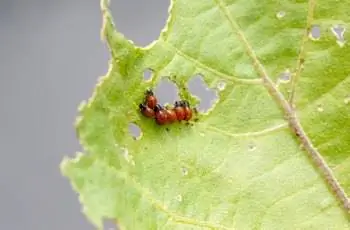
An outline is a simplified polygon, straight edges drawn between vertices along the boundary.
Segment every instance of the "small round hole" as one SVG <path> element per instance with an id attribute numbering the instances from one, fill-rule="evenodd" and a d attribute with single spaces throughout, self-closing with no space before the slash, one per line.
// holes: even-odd
<path id="1" fill-rule="evenodd" d="M 141 128 L 137 125 L 133 123 L 129 123 L 128 127 L 130 135 L 132 136 L 134 140 L 138 140 L 141 139 L 142 136 L 142 132 Z"/>
<path id="2" fill-rule="evenodd" d="M 279 82 L 284 83 L 286 83 L 290 81 L 291 77 L 291 73 L 289 69 L 286 69 L 286 70 L 282 72 L 279 76 L 279 79 L 278 77 Z"/>
<path id="3" fill-rule="evenodd" d="M 320 39 L 321 33 L 320 26 L 318 25 L 313 25 L 310 30 L 310 31 L 309 35 L 310 39 L 314 40 L 318 40 Z"/>
<path id="4" fill-rule="evenodd" d="M 145 71 L 144 69 L 143 75 L 143 79 L 146 81 L 150 81 L 152 79 L 153 71 L 150 69 L 146 69 Z"/>

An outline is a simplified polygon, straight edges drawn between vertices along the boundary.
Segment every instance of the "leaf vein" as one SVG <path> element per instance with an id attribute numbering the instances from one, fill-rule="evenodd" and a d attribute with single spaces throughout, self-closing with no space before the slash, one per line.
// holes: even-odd
<path id="1" fill-rule="evenodd" d="M 258 228 L 259 230 L 261 226 L 265 217 L 270 209 L 271 209 L 280 203 L 293 197 L 299 194 L 300 193 L 306 192 L 312 189 L 314 189 L 315 185 L 318 181 L 317 179 L 315 180 L 314 180 L 310 183 L 309 183 L 305 186 L 304 187 L 285 196 L 273 202 L 270 206 L 265 209 L 264 210 L 263 214 L 260 218 L 260 222 L 258 222 Z"/>
<path id="2" fill-rule="evenodd" d="M 287 127 L 288 127 L 288 124 L 286 123 L 283 123 L 276 125 L 257 131 L 253 132 L 237 133 L 228 132 L 215 127 L 210 125 L 208 125 L 202 126 L 206 129 L 212 131 L 216 133 L 222 134 L 226 136 L 233 137 L 242 137 L 261 136 L 267 134 L 274 133 L 272 132 L 278 131 Z"/>
<path id="3" fill-rule="evenodd" d="M 164 213 L 168 216 L 170 220 L 178 223 L 191 225 L 208 228 L 211 229 L 216 229 L 233 230 L 233 229 L 219 224 L 213 223 L 206 221 L 202 221 L 184 216 L 173 211 L 168 210 L 168 209 L 163 203 L 159 201 L 155 198 L 154 197 L 149 190 L 143 187 L 142 185 L 129 175 L 128 174 L 129 178 L 125 181 L 132 181 L 132 182 L 134 186 L 140 193 L 142 195 L 158 210 L 163 212 Z"/>
<path id="4" fill-rule="evenodd" d="M 178 48 L 169 43 L 170 42 L 163 41 L 166 46 L 174 50 L 176 54 L 191 62 L 196 66 L 214 74 L 228 80 L 235 82 L 239 82 L 247 84 L 260 84 L 262 83 L 261 79 L 257 78 L 258 79 L 247 79 L 239 78 L 232 76 L 228 75 L 209 66 L 195 59 L 182 51 Z"/>
<path id="5" fill-rule="evenodd" d="M 309 3 L 308 8 L 308 12 L 306 26 L 302 39 L 300 48 L 299 55 L 297 62 L 296 73 L 294 77 L 292 77 L 291 87 L 291 91 L 289 101 L 294 107 L 295 93 L 296 85 L 301 73 L 303 64 L 305 60 L 305 53 L 306 53 L 305 49 L 305 45 L 308 40 L 308 36 L 310 31 L 311 24 L 313 20 L 313 16 L 315 8 L 316 2 L 316 0 L 310 0 Z"/>

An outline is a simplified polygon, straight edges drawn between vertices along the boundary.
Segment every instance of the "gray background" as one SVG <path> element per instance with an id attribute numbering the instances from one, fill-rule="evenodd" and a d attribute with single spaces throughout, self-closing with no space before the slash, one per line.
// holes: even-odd
<path id="1" fill-rule="evenodd" d="M 0 229 L 22 230 L 26 229 L 35 230 L 94 229 L 81 213 L 77 195 L 73 192 L 68 181 L 59 174 L 59 164 L 64 155 L 71 155 L 80 149 L 73 126 L 79 102 L 90 97 L 98 76 L 106 74 L 109 54 L 105 46 L 100 40 L 101 17 L 98 0 L 0 0 L 0 149 L 1 153 L 0 168 Z M 146 45 L 157 38 L 166 21 L 169 0 L 112 0 L 112 12 L 119 30 L 139 45 Z"/>

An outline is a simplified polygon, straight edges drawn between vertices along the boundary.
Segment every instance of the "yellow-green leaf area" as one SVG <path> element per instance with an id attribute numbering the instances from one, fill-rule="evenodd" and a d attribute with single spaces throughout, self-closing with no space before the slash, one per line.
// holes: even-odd
<path id="1" fill-rule="evenodd" d="M 349 217 L 343 205 L 335 194 L 294 131 L 283 103 L 295 92 L 296 115 L 306 133 L 334 172 L 342 187 L 349 193 L 349 134 L 345 131 L 349 124 L 349 106 L 345 99 L 350 90 L 347 64 L 348 44 L 340 46 L 329 30 L 322 29 L 319 41 L 308 37 L 308 28 L 314 20 L 324 29 L 335 21 L 347 23 L 349 15 L 343 10 L 349 3 L 343 2 L 321 1 L 315 6 L 312 1 L 286 1 L 172 0 L 167 25 L 158 39 L 146 48 L 137 47 L 114 28 L 107 1 L 101 0 L 101 6 L 104 22 L 101 34 L 110 48 L 111 54 L 108 73 L 100 79 L 91 98 L 79 108 L 80 114 L 76 123 L 77 132 L 84 151 L 72 159 L 65 158 L 61 165 L 61 172 L 69 179 L 79 196 L 84 212 L 95 226 L 102 230 L 104 219 L 114 219 L 122 229 L 333 229 L 350 229 Z M 181 98 L 187 99 L 195 107 L 199 101 L 186 90 L 187 81 L 196 74 L 201 74 L 209 87 L 216 90 L 223 81 L 226 85 L 224 90 L 217 90 L 220 99 L 207 114 L 197 114 L 198 121 L 192 120 L 189 125 L 182 123 L 160 126 L 151 119 L 143 117 L 138 110 L 138 105 L 143 99 L 145 89 L 155 87 L 162 77 L 167 77 L 179 86 Z M 142 130 L 142 137 L 136 141 L 128 132 L 128 123 L 136 123 Z M 143 72 L 147 69 L 153 69 L 152 81 L 143 81 Z M 280 74 L 290 69 L 292 79 L 280 79 Z"/>

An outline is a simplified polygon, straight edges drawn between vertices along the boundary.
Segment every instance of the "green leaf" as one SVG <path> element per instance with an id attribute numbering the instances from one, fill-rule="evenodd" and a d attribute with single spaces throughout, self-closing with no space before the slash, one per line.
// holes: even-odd
<path id="1" fill-rule="evenodd" d="M 328 229 L 350 229 L 348 210 L 349 201 L 343 190 L 350 193 L 350 134 L 350 76 L 350 49 L 346 39 L 348 31 L 344 32 L 345 41 L 338 41 L 330 28 L 337 23 L 346 28 L 349 24 L 349 2 L 325 0 L 316 5 L 314 1 L 288 1 L 172 0 L 169 20 L 159 39 L 146 48 L 138 47 L 115 30 L 108 7 L 108 2 L 102 0 L 101 5 L 104 21 L 102 33 L 110 48 L 111 54 L 110 69 L 97 85 L 91 100 L 81 105 L 76 127 L 85 154 L 79 153 L 75 159 L 64 158 L 61 165 L 61 172 L 69 178 L 83 205 L 84 212 L 98 228 L 102 228 L 103 219 L 115 219 L 122 229 Z M 190 94 L 186 88 L 187 81 L 196 74 L 201 74 L 209 87 L 216 89 L 220 98 L 212 110 L 206 114 L 198 114 L 198 122 L 192 121 L 191 125 L 173 124 L 166 127 L 156 125 L 154 121 L 143 117 L 138 110 L 138 104 L 142 101 L 145 89 L 155 86 L 165 75 L 178 85 L 181 97 L 196 105 L 198 99 Z M 128 133 L 128 123 L 136 123 L 142 130 L 142 139 L 134 140 Z M 319 39 L 312 38 L 309 33 L 314 24 L 322 31 Z M 142 76 L 145 69 L 153 69 L 152 81 L 144 82 Z"/>

